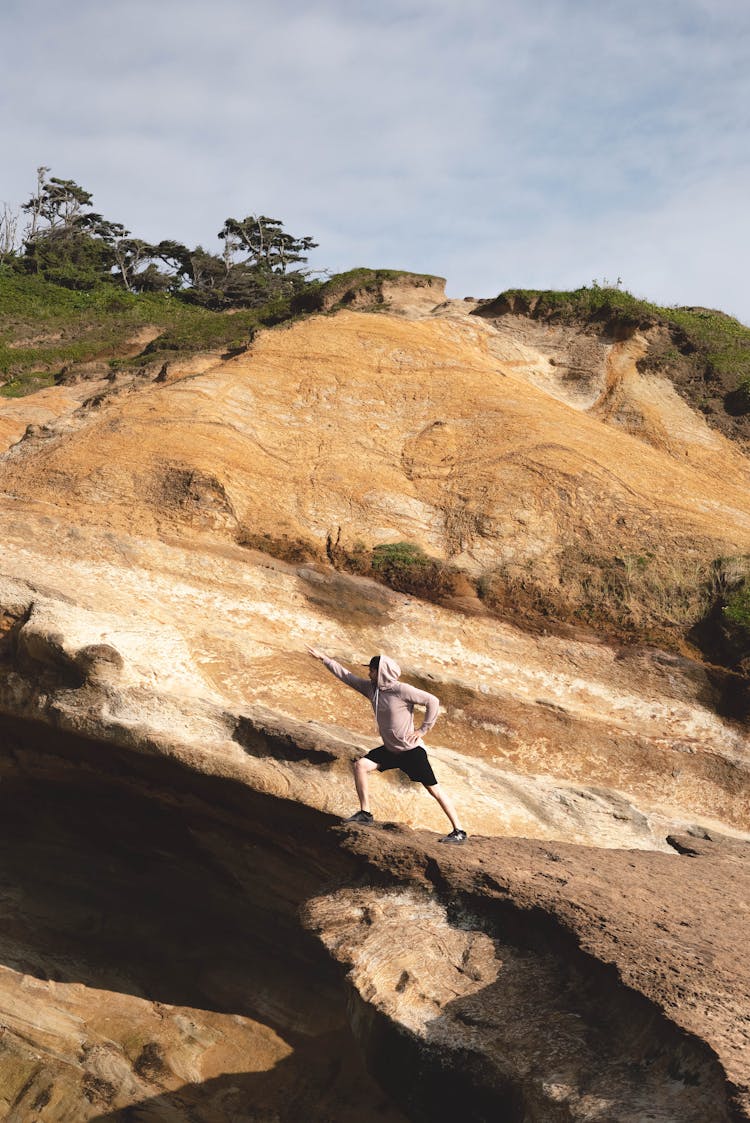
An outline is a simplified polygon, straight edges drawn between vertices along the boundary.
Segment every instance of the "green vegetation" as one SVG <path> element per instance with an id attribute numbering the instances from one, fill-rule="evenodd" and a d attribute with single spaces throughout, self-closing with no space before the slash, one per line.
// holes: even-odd
<path id="1" fill-rule="evenodd" d="M 39 372 L 31 372 L 14 378 L 0 386 L 0 396 L 8 398 L 20 398 L 54 384 L 54 377 L 51 373 Z"/>
<path id="2" fill-rule="evenodd" d="M 730 623 L 743 631 L 746 638 L 750 641 L 750 584 L 746 580 L 730 595 L 723 609 L 723 615 Z"/>
<path id="3" fill-rule="evenodd" d="M 49 176 L 49 168 L 40 167 L 34 192 L 17 213 L 5 205 L 0 212 L 0 380 L 5 397 L 31 393 L 74 364 L 109 362 L 116 366 L 143 363 L 143 345 L 151 335 L 159 337 L 145 347 L 149 363 L 183 352 L 221 348 L 232 351 L 244 347 L 257 329 L 290 319 L 292 299 L 315 284 L 303 266 L 316 242 L 288 234 L 280 220 L 261 215 L 226 219 L 217 236 L 223 245 L 221 255 L 167 239 L 149 244 L 93 210 L 91 194 L 72 180 Z"/>
<path id="4" fill-rule="evenodd" d="M 374 574 L 393 587 L 401 585 L 411 585 L 416 578 L 420 580 L 432 561 L 419 546 L 406 542 L 397 542 L 390 544 L 383 544 L 374 547 L 371 552 L 370 564 Z"/>
<path id="5" fill-rule="evenodd" d="M 518 311 L 523 311 L 535 318 L 564 323 L 585 320 L 606 323 L 611 330 L 629 330 L 661 324 L 670 329 L 675 345 L 660 352 L 659 359 L 663 365 L 692 355 L 702 363 L 709 378 L 716 377 L 737 395 L 734 406 L 738 413 L 750 408 L 750 329 L 735 319 L 719 311 L 700 308 L 667 308 L 637 298 L 616 286 L 594 285 L 570 291 L 508 289 L 496 299 Z"/>
<path id="6" fill-rule="evenodd" d="M 551 581 L 546 571 L 537 573 L 533 564 L 498 566 L 477 578 L 443 560 L 429 556 L 418 544 L 402 541 L 367 547 L 362 542 L 347 548 L 329 538 L 327 545 L 328 560 L 337 568 L 374 579 L 400 592 L 438 603 L 454 604 L 457 597 L 480 601 L 488 614 L 536 628 L 584 625 L 622 639 L 639 639 L 679 650 L 692 632 L 726 603 L 722 616 L 732 624 L 735 638 L 750 637 L 750 558 L 743 557 L 709 560 L 696 556 L 688 547 L 668 557 L 650 552 L 612 556 L 593 554 L 570 548 L 560 554 L 559 581 Z M 722 639 L 714 652 L 718 661 L 735 658 Z M 286 549 L 269 551 L 288 560 L 299 560 Z M 265 543 L 245 542 L 267 551 Z"/>
<path id="7" fill-rule="evenodd" d="M 688 339 L 703 351 L 717 373 L 731 375 L 750 389 L 750 330 L 735 319 L 720 312 L 698 309 L 674 309 L 665 314 L 668 320 L 682 329 Z"/>
<path id="8" fill-rule="evenodd" d="M 310 275 L 301 267 L 316 244 L 310 236 L 296 237 L 285 230 L 280 220 L 253 213 L 241 219 L 227 218 L 217 236 L 224 246 L 218 255 L 199 246 L 192 248 L 170 238 L 152 244 L 132 235 L 121 223 L 111 221 L 92 209 L 92 195 L 73 180 L 50 176 L 48 167 L 39 167 L 35 191 L 17 213 L 5 206 L 0 214 L 0 268 L 36 277 L 75 291 L 90 291 L 103 283 L 127 292 L 173 293 L 190 302 L 216 310 L 232 307 L 258 307 L 281 297 L 290 298 L 305 288 Z"/>
<path id="9" fill-rule="evenodd" d="M 664 311 L 656 305 L 633 296 L 622 288 L 594 285 L 590 287 L 585 286 L 573 291 L 510 289 L 500 294 L 498 301 L 505 300 L 523 308 L 536 318 L 552 319 L 563 322 L 584 319 L 615 319 L 636 324 L 657 320 Z"/>
<path id="10" fill-rule="evenodd" d="M 49 384 L 62 369 L 71 364 L 103 360 L 118 366 L 144 363 L 143 346 L 133 342 L 145 328 L 160 334 L 144 351 L 150 363 L 183 352 L 221 348 L 231 350 L 245 345 L 256 329 L 286 320 L 290 314 L 290 298 L 278 297 L 257 308 L 240 309 L 236 313 L 213 311 L 165 293 L 129 293 L 102 282 L 87 291 L 72 290 L 38 277 L 6 271 L 0 272 L 0 380 L 5 380 L 4 394 L 31 392 L 42 384 Z M 134 351 L 133 358 L 122 357 Z"/>
<path id="11" fill-rule="evenodd" d="M 354 269 L 322 283 L 303 267 L 315 241 L 288 233 L 280 220 L 261 215 L 226 219 L 217 236 L 222 245 L 221 254 L 166 239 L 151 244 L 93 210 L 92 195 L 73 180 L 50 176 L 48 168 L 40 167 L 32 197 L 15 213 L 6 206 L 0 213 L 0 382 L 4 396 L 28 394 L 64 375 L 67 368 L 106 363 L 116 368 L 158 363 L 178 354 L 220 348 L 231 352 L 245 347 L 258 329 L 285 322 L 297 314 L 343 306 L 363 291 L 373 293 L 373 306 L 384 305 L 382 283 L 408 277 L 418 285 L 432 278 L 395 270 Z"/>
<path id="12" fill-rule="evenodd" d="M 301 291 L 273 294 L 261 304 L 220 309 L 205 306 L 184 292 L 132 292 L 102 280 L 83 290 L 51 282 L 43 276 L 16 271 L 0 264 L 0 381 L 6 383 L 0 394 L 18 396 L 49 384 L 70 365 L 100 361 L 118 369 L 173 359 L 177 354 L 219 349 L 231 351 L 245 347 L 256 331 L 288 321 L 304 310 L 314 310 L 319 292 L 347 293 L 353 283 L 416 276 L 391 270 L 357 270 L 335 276 L 324 285 L 310 280 Z M 145 328 L 158 336 L 146 345 L 134 342 Z"/>
<path id="13" fill-rule="evenodd" d="M 338 540 L 334 542 L 329 538 L 326 551 L 329 561 L 336 567 L 358 575 L 371 577 L 397 591 L 437 602 L 466 591 L 467 579 L 457 568 L 427 554 L 416 544 L 405 542 L 381 544 L 369 549 L 362 543 L 355 544 L 351 549 L 343 548 Z"/>
<path id="14" fill-rule="evenodd" d="M 416 282 L 429 283 L 436 279 L 430 274 L 417 274 L 409 271 L 389 269 L 373 269 L 365 267 L 358 267 L 336 275 L 322 287 L 331 292 L 345 291 L 355 287 L 363 287 L 388 281 L 395 281 L 407 278 L 412 279 Z"/>

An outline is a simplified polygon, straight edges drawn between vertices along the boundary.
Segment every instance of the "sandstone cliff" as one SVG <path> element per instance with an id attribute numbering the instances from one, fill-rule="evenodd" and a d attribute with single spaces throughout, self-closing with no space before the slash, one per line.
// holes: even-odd
<path id="1" fill-rule="evenodd" d="M 0 1101 L 7 1120 L 224 1119 L 439 1119 L 719 1121 L 750 1118 L 747 970 L 741 950 L 747 906 L 748 735 L 727 701 L 734 684 L 683 641 L 716 560 L 750 555 L 750 466 L 741 446 L 707 426 L 666 381 L 638 367 L 650 341 L 637 333 L 620 340 L 509 315 L 485 315 L 419 287 L 377 314 L 345 310 L 265 332 L 234 358 L 210 353 L 142 377 L 50 389 L 3 410 L 7 449 L 0 460 L 0 696 L 5 845 L 0 869 L 7 916 L 0 934 Z M 303 653 L 307 641 L 352 664 L 381 649 L 397 655 L 407 678 L 439 694 L 444 711 L 430 744 L 439 777 L 459 802 L 472 839 L 457 853 L 435 845 L 441 813 L 418 789 L 394 774 L 377 778 L 375 829 L 330 829 L 353 808 L 349 761 L 374 740 L 365 706 Z M 433 604 L 337 568 L 374 547 L 406 539 L 462 574 L 465 587 Z M 612 559 L 633 570 L 616 613 L 585 616 Z M 616 641 L 618 617 L 684 638 L 668 648 Z M 548 628 L 517 626 L 522 593 L 548 613 Z"/>

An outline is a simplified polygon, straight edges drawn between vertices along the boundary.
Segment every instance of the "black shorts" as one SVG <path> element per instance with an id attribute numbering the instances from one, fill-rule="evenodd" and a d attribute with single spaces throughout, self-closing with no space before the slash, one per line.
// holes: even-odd
<path id="1" fill-rule="evenodd" d="M 411 780 L 431 787 L 438 784 L 424 747 L 418 746 L 411 750 L 395 753 L 388 750 L 385 746 L 381 745 L 367 753 L 365 758 L 374 761 L 381 772 L 396 768 L 402 770 Z"/>

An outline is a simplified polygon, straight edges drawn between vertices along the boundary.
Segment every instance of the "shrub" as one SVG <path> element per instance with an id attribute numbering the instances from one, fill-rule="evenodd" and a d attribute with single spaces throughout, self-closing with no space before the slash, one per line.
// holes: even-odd
<path id="1" fill-rule="evenodd" d="M 746 581 L 730 595 L 723 609 L 723 615 L 730 623 L 741 629 L 750 637 L 750 584 Z"/>
<path id="2" fill-rule="evenodd" d="M 429 562 L 429 558 L 418 545 L 403 541 L 375 546 L 372 550 L 372 558 L 371 562 L 374 572 L 385 577 L 407 569 L 420 568 L 426 566 Z"/>
<path id="3" fill-rule="evenodd" d="M 430 600 L 437 601 L 452 594 L 454 583 L 454 570 L 441 561 L 429 556 L 417 545 L 405 541 L 375 546 L 371 551 L 370 564 L 373 576 L 397 591 L 407 593 Z"/>

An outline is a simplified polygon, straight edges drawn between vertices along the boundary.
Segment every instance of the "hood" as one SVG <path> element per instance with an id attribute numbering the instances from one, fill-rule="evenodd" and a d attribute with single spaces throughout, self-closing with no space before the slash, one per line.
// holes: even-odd
<path id="1" fill-rule="evenodd" d="M 394 660 L 387 656 L 381 654 L 378 673 L 378 680 L 377 685 L 379 690 L 387 689 L 396 685 L 401 673 L 401 668 Z"/>

